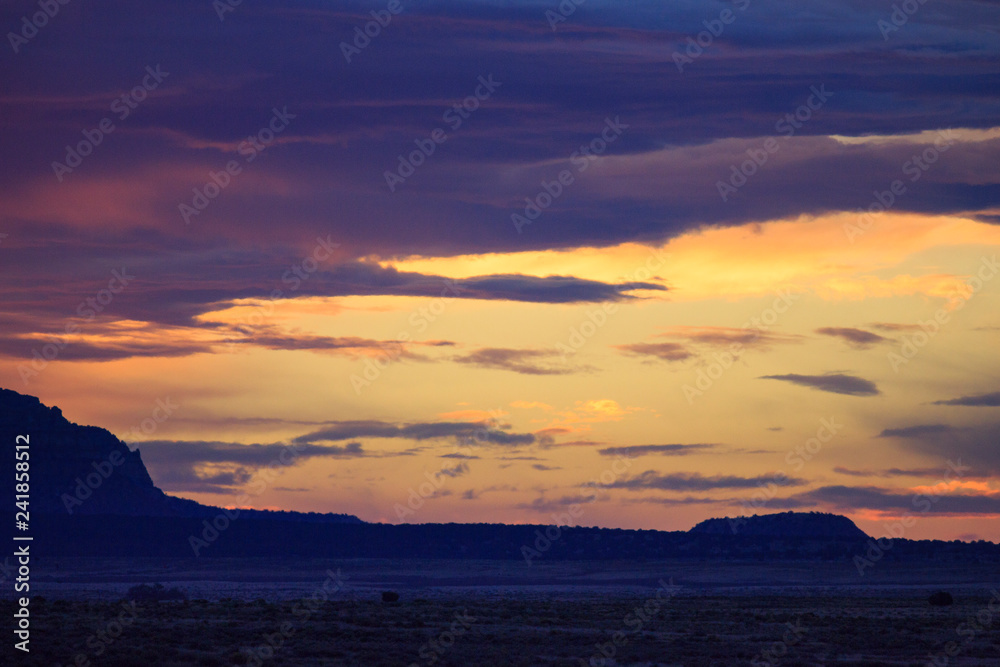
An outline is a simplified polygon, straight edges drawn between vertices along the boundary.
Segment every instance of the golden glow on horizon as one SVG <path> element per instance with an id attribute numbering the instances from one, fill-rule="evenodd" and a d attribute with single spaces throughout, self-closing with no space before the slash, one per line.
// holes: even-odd
<path id="1" fill-rule="evenodd" d="M 827 216 L 703 230 L 677 237 L 659 249 L 630 243 L 614 247 L 434 258 L 415 258 L 381 263 L 399 270 L 440 274 L 457 279 L 500 273 L 519 273 L 532 276 L 575 275 L 608 282 L 640 280 L 666 285 L 670 292 L 643 292 L 643 298 L 683 301 L 723 298 L 731 300 L 768 294 L 782 288 L 811 289 L 825 299 L 851 299 L 918 294 L 943 298 L 961 283 L 962 276 L 932 271 L 922 275 L 903 273 L 886 278 L 872 273 L 890 270 L 909 257 L 931 249 L 967 245 L 1000 246 L 1000 227 L 963 218 L 889 213 L 871 216 L 868 228 L 851 240 L 846 228 L 869 222 L 855 213 L 840 213 Z"/>
<path id="2" fill-rule="evenodd" d="M 599 449 L 669 443 L 719 443 L 681 455 L 652 452 L 635 458 L 627 474 L 773 475 L 776 470 L 806 478 L 808 485 L 780 491 L 779 499 L 838 482 L 833 467 L 890 467 L 927 467 L 945 463 L 889 440 L 872 440 L 884 429 L 910 425 L 917 405 L 925 422 L 966 425 L 989 409 L 934 406 L 936 400 L 996 390 L 987 381 L 1000 372 L 994 353 L 1000 280 L 990 282 L 896 373 L 885 360 L 913 330 L 875 329 L 883 339 L 865 348 L 815 332 L 820 327 L 865 327 L 884 322 L 913 327 L 929 318 L 1000 243 L 1000 228 L 962 218 L 887 214 L 873 217 L 870 229 L 850 243 L 843 226 L 859 222 L 853 213 L 709 230 L 677 237 L 657 251 L 635 243 L 610 248 L 384 262 L 398 269 L 459 278 L 493 273 L 558 274 L 610 281 L 628 280 L 641 267 L 672 291 L 643 293 L 644 299 L 625 301 L 567 357 L 565 373 L 535 375 L 457 361 L 477 349 L 490 347 L 550 353 L 533 359 L 546 368 L 599 305 L 448 299 L 440 315 L 425 320 L 426 298 L 392 296 L 298 297 L 289 300 L 243 299 L 200 320 L 224 323 L 223 329 L 164 327 L 128 320 L 83 324 L 73 343 L 164 346 L 204 345 L 209 354 L 54 363 L 24 390 L 60 406 L 71 420 L 101 425 L 141 448 L 142 439 L 276 443 L 320 429 L 325 421 L 377 420 L 395 424 L 502 419 L 504 432 L 536 435 L 531 445 L 476 445 L 471 459 L 446 458 L 457 446 L 450 439 L 359 438 L 366 456 L 313 458 L 286 469 L 250 506 L 355 513 L 367 520 L 398 521 L 392 509 L 415 486 L 446 465 L 452 474 L 413 521 L 489 520 L 523 524 L 548 520 L 550 504 L 582 494 L 581 484 L 598 477 L 614 460 Z M 720 488 L 702 492 L 614 489 L 586 508 L 587 525 L 685 529 L 710 515 L 738 511 L 753 490 Z M 696 400 L 688 404 L 681 389 L 708 369 L 726 336 L 739 341 L 744 323 L 771 307 L 778 289 L 793 289 L 800 298 L 770 326 L 766 340 L 753 344 Z M 817 375 L 834 372 L 857 376 L 877 384 L 880 394 L 860 398 L 759 378 L 792 373 Z M 846 427 L 799 473 L 786 465 L 785 455 L 815 435 L 820 419 L 834 417 Z M 993 515 L 970 515 L 948 520 L 925 516 L 910 535 L 987 534 Z M 404 333 L 413 338 L 406 348 L 419 357 L 391 362 L 357 394 L 349 381 Z M 998 497 L 992 481 L 968 480 L 941 487 L 931 475 L 893 493 L 943 491 L 966 496 Z M 625 354 L 623 345 L 675 340 L 692 354 L 676 361 Z M 182 407 L 153 433 L 134 440 L 128 433 L 168 395 Z M 903 512 L 842 509 L 870 532 Z M 308 350 L 310 336 L 358 342 L 356 347 Z M 232 495 L 188 491 L 179 486 L 173 493 L 211 503 L 232 502 Z M 711 504 L 661 505 L 657 499 L 678 500 L 690 495 L 712 499 Z M 287 339 L 289 349 L 263 348 L 264 337 Z M 101 387 L 92 397 L 65 389 L 83 384 Z M 16 363 L 0 379 L 17 390 Z M 200 466 L 204 473 L 233 471 L 225 466 Z"/>
<path id="3" fill-rule="evenodd" d="M 942 128 L 938 130 L 926 130 L 918 133 L 891 135 L 863 135 L 857 136 L 835 135 L 829 135 L 830 138 L 840 143 L 848 145 L 856 145 L 873 144 L 877 145 L 892 144 L 932 144 L 941 137 L 941 132 L 946 132 L 948 137 L 962 143 L 978 143 L 1000 138 L 1000 127 L 983 129 L 961 128 Z"/>
<path id="4" fill-rule="evenodd" d="M 970 492 L 961 495 L 984 496 L 994 496 L 1000 494 L 1000 489 L 993 489 L 989 482 L 970 480 L 951 480 L 936 483 L 932 485 L 918 486 L 911 487 L 910 491 L 917 494 L 940 495 L 945 493 L 964 492 Z"/>

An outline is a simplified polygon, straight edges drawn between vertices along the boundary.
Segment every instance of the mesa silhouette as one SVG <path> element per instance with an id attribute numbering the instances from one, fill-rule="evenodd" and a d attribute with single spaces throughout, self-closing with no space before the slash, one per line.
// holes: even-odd
<path id="1" fill-rule="evenodd" d="M 137 450 L 133 451 L 104 428 L 71 424 L 57 407 L 45 407 L 38 398 L 0 388 L 0 441 L 13 445 L 16 435 L 30 435 L 31 530 L 39 552 L 52 556 L 286 557 L 363 558 L 521 559 L 532 561 L 684 559 L 709 560 L 845 560 L 864 554 L 875 542 L 846 517 L 820 512 L 793 512 L 705 520 L 688 531 L 629 530 L 574 526 L 467 523 L 395 525 L 365 522 L 350 514 L 249 510 L 227 510 L 168 495 L 155 486 Z M 945 558 L 981 562 L 1000 561 L 1000 545 L 982 541 L 973 543 L 893 539 L 889 549 L 881 549 L 884 560 Z M 14 499 L 14 475 L 0 477 L 1 497 Z"/>

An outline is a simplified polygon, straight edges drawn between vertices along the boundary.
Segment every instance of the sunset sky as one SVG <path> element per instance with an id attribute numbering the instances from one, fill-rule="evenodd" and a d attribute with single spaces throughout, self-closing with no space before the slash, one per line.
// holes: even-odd
<path id="1" fill-rule="evenodd" d="M 631 2 L 548 0 L 327 2 L 71 2 L 35 25 L 38 3 L 18 0 L 0 9 L 6 40 L 0 60 L 0 385 L 59 406 L 70 421 L 103 426 L 140 452 L 156 484 L 167 492 L 210 504 L 307 511 L 353 513 L 365 521 L 549 523 L 577 502 L 580 525 L 681 530 L 709 517 L 794 510 L 844 513 L 873 536 L 910 514 L 906 538 L 997 539 L 1000 499 L 1000 6 L 983 1 L 914 4 L 916 12 L 894 14 L 893 2 L 856 0 Z"/>

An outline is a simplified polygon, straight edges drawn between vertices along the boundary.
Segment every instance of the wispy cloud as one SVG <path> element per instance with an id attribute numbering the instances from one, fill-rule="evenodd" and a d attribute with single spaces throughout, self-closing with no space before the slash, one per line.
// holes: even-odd
<path id="1" fill-rule="evenodd" d="M 837 373 L 832 373 L 823 375 L 813 375 L 791 374 L 761 376 L 761 379 L 774 379 L 826 392 L 840 394 L 856 396 L 873 396 L 881 394 L 874 382 L 855 376 Z"/>
<path id="2" fill-rule="evenodd" d="M 773 475 L 764 475 L 752 477 L 744 477 L 731 475 L 704 476 L 699 473 L 678 473 L 660 474 L 650 469 L 638 475 L 627 479 L 616 481 L 602 488 L 617 488 L 635 490 L 655 489 L 677 491 L 704 491 L 723 488 L 737 488 L 742 489 L 762 487 L 772 484 L 779 486 L 798 486 L 806 484 L 806 480 L 787 476 L 776 480 Z"/>
<path id="3" fill-rule="evenodd" d="M 599 454 L 607 456 L 614 456 L 637 457 L 655 454 L 669 456 L 681 456 L 719 448 L 718 444 L 663 444 L 661 445 L 642 445 L 609 447 L 597 450 Z"/>
<path id="4" fill-rule="evenodd" d="M 816 329 L 816 333 L 827 336 L 836 337 L 843 340 L 853 347 L 860 349 L 866 349 L 871 347 L 876 344 L 886 342 L 891 340 L 875 333 L 856 328 L 842 327 L 823 327 Z"/>
<path id="5" fill-rule="evenodd" d="M 663 361 L 681 361 L 696 356 L 682 344 L 678 343 L 664 342 L 662 343 L 639 343 L 620 345 L 614 347 L 630 355 L 653 357 Z"/>
<path id="6" fill-rule="evenodd" d="M 291 446 L 285 443 L 259 444 L 244 444 L 232 442 L 152 440 L 140 443 L 139 450 L 158 486 L 167 491 L 225 494 L 233 494 L 253 478 L 258 469 L 269 466 L 296 466 L 310 459 L 322 458 L 337 459 L 353 459 L 373 456 L 358 442 L 351 442 L 341 446 L 325 446 L 302 444 Z"/>
<path id="7" fill-rule="evenodd" d="M 746 328 L 694 326 L 674 326 L 667 329 L 658 336 L 684 340 L 690 343 L 714 347 L 730 348 L 733 344 L 738 344 L 744 348 L 766 351 L 778 345 L 789 344 L 799 344 L 805 342 L 806 337 L 795 334 L 787 334 L 756 328 Z"/>
<path id="8" fill-rule="evenodd" d="M 985 394 L 964 396 L 952 399 L 935 401 L 934 405 L 968 406 L 969 407 L 1000 407 L 1000 392 L 993 392 Z"/>
<path id="9" fill-rule="evenodd" d="M 340 441 L 365 437 L 382 438 L 399 438 L 420 441 L 432 439 L 460 439 L 468 444 L 481 443 L 508 445 L 525 445 L 534 443 L 536 439 L 533 434 L 519 434 L 506 432 L 489 426 L 485 423 L 455 422 L 420 422 L 401 425 L 377 420 L 339 421 L 330 426 L 294 438 L 295 443 L 308 443 L 328 441 Z"/>
<path id="10" fill-rule="evenodd" d="M 890 489 L 872 486 L 862 486 L 858 487 L 837 485 L 823 487 L 785 499 L 782 504 L 783 508 L 796 507 L 811 507 L 821 503 L 841 511 L 854 511 L 866 509 L 884 512 L 914 512 L 914 492 L 904 489 Z M 1000 515 L 1000 495 L 959 494 L 935 491 L 933 502 L 928 501 L 927 513 L 933 515 Z"/>
<path id="11" fill-rule="evenodd" d="M 878 436 L 885 438 L 891 437 L 908 438 L 917 438 L 927 436 L 935 436 L 956 431 L 956 427 L 944 424 L 922 424 L 905 427 L 884 429 Z"/>
<path id="12" fill-rule="evenodd" d="M 564 375 L 591 369 L 568 366 L 562 363 L 555 363 L 560 354 L 553 350 L 498 348 L 483 348 L 462 356 L 454 357 L 453 361 L 463 364 L 467 364 L 489 369 L 504 370 L 527 375 Z"/>

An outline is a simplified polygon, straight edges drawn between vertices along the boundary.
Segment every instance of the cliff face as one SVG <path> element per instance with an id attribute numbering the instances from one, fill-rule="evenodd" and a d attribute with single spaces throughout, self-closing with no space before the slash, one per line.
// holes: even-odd
<path id="1" fill-rule="evenodd" d="M 75 425 L 64 418 L 58 407 L 46 407 L 37 398 L 0 388 L 0 455 L 7 459 L 0 467 L 4 472 L 14 468 L 14 445 L 17 435 L 29 436 L 30 510 L 41 513 L 142 515 L 147 516 L 190 516 L 199 514 L 197 503 L 168 496 L 154 485 L 137 451 L 133 451 L 104 428 Z M 14 474 L 4 474 L 0 480 L 0 494 L 12 500 L 14 492 Z"/>
<path id="2" fill-rule="evenodd" d="M 156 487 L 142 461 L 139 450 L 131 451 L 126 444 L 103 428 L 77 425 L 64 418 L 59 408 L 44 406 L 38 398 L 0 388 L 0 512 L 12 511 L 15 492 L 15 439 L 21 435 L 29 436 L 30 511 L 36 514 L 70 516 L 87 515 L 186 518 L 205 518 L 218 516 L 222 509 L 168 495 Z M 247 519 L 319 523 L 363 523 L 354 515 L 242 510 L 240 515 Z"/>

